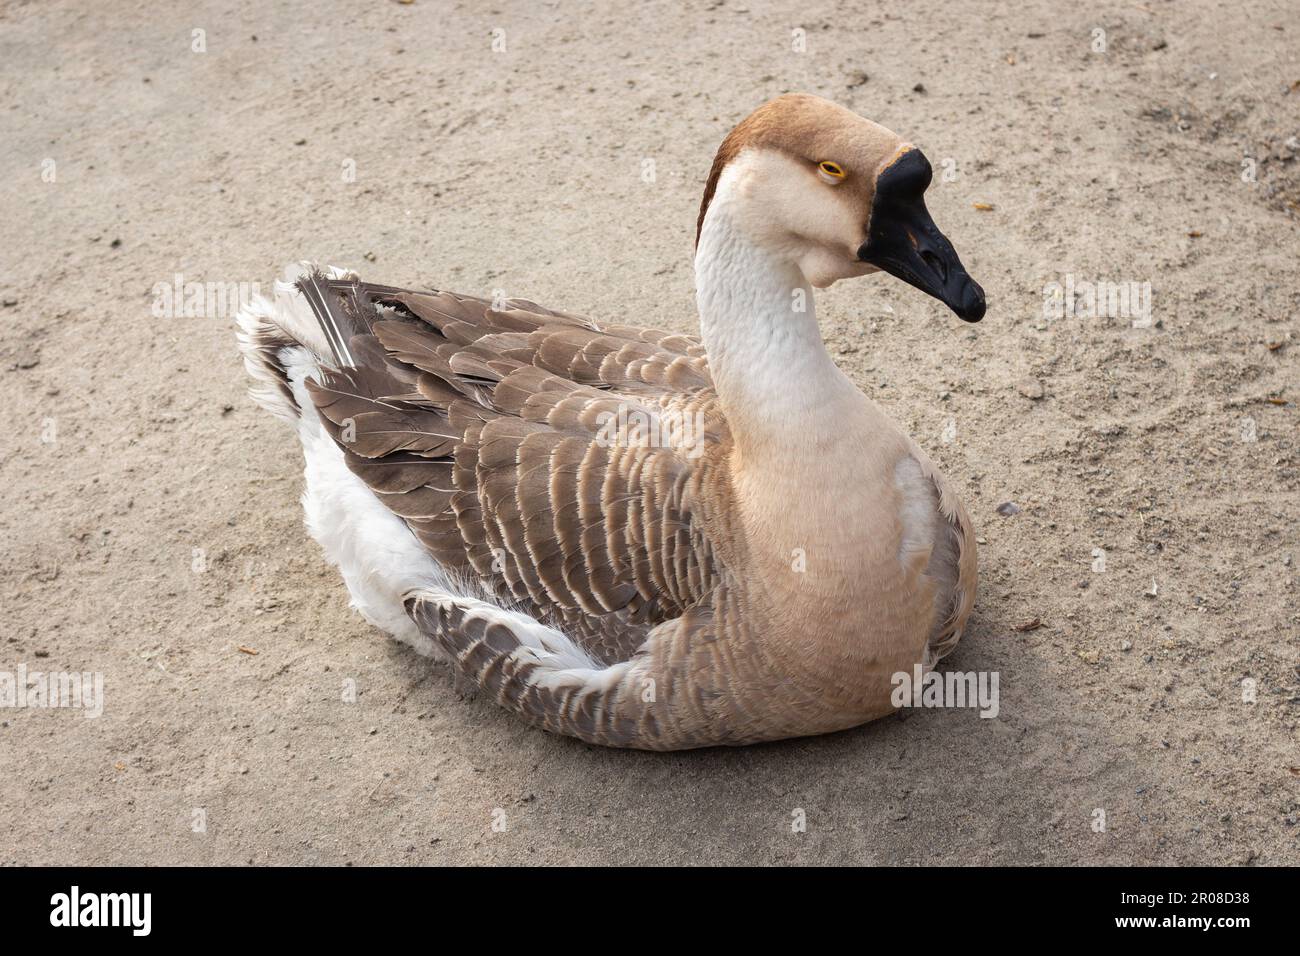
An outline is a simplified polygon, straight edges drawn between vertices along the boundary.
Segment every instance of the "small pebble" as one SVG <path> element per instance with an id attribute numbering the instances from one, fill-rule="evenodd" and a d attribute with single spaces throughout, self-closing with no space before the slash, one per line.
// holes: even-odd
<path id="1" fill-rule="evenodd" d="M 1034 378 L 1030 377 L 1026 377 L 1018 382 L 1016 386 L 1017 391 L 1023 396 L 1032 400 L 1038 400 L 1044 397 L 1045 391 L 1041 382 Z"/>

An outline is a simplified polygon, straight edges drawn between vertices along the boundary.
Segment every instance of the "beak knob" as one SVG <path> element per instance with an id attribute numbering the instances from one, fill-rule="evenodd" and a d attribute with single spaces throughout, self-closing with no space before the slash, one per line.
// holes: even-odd
<path id="1" fill-rule="evenodd" d="M 931 167 L 922 153 L 914 149 L 903 154 L 877 178 L 866 240 L 858 251 L 859 260 L 870 263 L 941 301 L 966 322 L 976 322 L 983 318 L 986 308 L 984 292 L 969 276 L 948 239 L 937 227 L 926 208 L 923 196 L 931 181 Z"/>

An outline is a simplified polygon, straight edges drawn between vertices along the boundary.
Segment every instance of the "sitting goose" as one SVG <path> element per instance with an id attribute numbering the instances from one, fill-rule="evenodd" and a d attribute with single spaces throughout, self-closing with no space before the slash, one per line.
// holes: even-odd
<path id="1" fill-rule="evenodd" d="M 985 300 L 923 204 L 932 169 L 920 151 L 882 127 L 813 95 L 784 95 L 760 107 L 725 138 L 711 167 L 698 220 L 695 263 L 701 338 L 590 320 L 518 299 L 499 301 L 373 284 L 338 271 L 290 270 L 272 302 L 260 298 L 241 314 L 239 341 L 259 404 L 295 425 L 306 455 L 305 520 L 367 620 L 426 653 L 443 657 L 498 703 L 544 729 L 603 745 L 661 750 L 740 744 L 841 730 L 891 713 L 892 675 L 931 666 L 958 642 L 976 594 L 976 551 L 968 515 L 927 455 L 835 366 L 821 339 L 810 289 L 883 269 L 942 301 L 967 322 L 982 318 Z"/>

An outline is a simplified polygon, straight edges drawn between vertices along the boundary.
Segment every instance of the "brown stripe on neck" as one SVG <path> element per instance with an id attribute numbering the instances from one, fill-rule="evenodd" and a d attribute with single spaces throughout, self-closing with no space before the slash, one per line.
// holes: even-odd
<path id="1" fill-rule="evenodd" d="M 703 224 L 708 209 L 715 195 L 719 179 L 723 170 L 735 157 L 743 146 L 744 137 L 738 135 L 749 120 L 746 120 L 733 129 L 723 141 L 715 155 L 706 184 L 698 217 L 695 245 L 697 249 Z"/>
<path id="2" fill-rule="evenodd" d="M 819 121 L 813 117 L 800 117 L 800 111 L 807 108 L 809 103 L 822 103 L 818 98 L 803 94 L 785 94 L 762 105 L 739 122 L 724 139 L 715 155 L 706 185 L 697 222 L 696 243 L 697 248 L 705 216 L 714 197 L 721 174 L 728 164 L 746 147 L 771 145 L 781 148 L 789 148 L 809 136 Z"/>
<path id="3" fill-rule="evenodd" d="M 761 106 L 739 122 L 723 140 L 714 158 L 705 189 L 698 218 L 695 244 L 697 248 L 705 216 L 714 197 L 721 174 L 728 164 L 745 148 L 756 145 L 763 145 L 767 139 L 778 138 L 781 131 L 781 117 L 790 110 L 791 104 L 805 97 L 787 94 Z"/>

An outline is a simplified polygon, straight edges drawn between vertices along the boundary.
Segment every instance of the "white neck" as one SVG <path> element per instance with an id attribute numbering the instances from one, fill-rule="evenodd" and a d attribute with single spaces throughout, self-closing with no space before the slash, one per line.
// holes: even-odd
<path id="1" fill-rule="evenodd" d="M 737 227 L 735 202 L 720 189 L 703 223 L 695 260 L 697 298 L 702 334 L 719 398 L 740 447 L 779 452 L 784 445 L 816 446 L 823 435 L 828 410 L 862 402 L 862 394 L 838 369 L 825 348 L 817 321 L 812 287 L 795 264 L 755 244 Z"/>
<path id="2" fill-rule="evenodd" d="M 859 633 L 866 624 L 853 616 L 867 611 L 850 594 L 868 574 L 878 574 L 882 536 L 878 524 L 868 518 L 892 479 L 899 436 L 879 411 L 833 363 L 820 335 L 810 286 L 796 264 L 751 240 L 741 226 L 740 204 L 723 196 L 710 203 L 696 255 L 697 301 L 713 381 L 733 439 L 728 465 L 737 518 L 745 530 L 747 572 L 773 613 L 788 617 L 794 630 L 810 615 L 834 614 L 845 633 Z"/>

